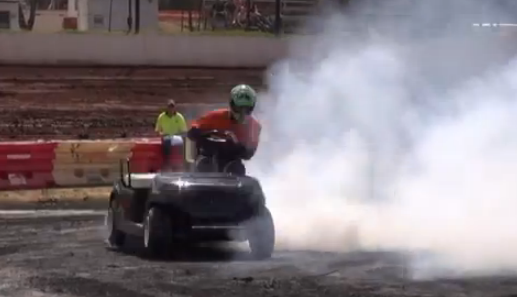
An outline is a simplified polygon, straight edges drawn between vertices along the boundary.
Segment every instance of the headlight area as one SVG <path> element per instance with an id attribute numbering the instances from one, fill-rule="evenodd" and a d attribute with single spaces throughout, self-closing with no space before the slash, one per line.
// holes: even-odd
<path id="1" fill-rule="evenodd" d="M 154 183 L 153 182 L 151 189 L 151 197 L 150 197 L 153 202 L 167 202 L 171 200 L 172 199 L 177 200 L 181 200 L 181 194 L 180 196 L 181 189 L 178 185 L 174 184 Z"/>

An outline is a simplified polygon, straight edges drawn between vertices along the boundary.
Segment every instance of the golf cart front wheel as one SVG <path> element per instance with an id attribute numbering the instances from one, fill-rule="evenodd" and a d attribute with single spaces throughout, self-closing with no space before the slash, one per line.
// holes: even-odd
<path id="1" fill-rule="evenodd" d="M 167 215 L 160 209 L 156 207 L 151 207 L 147 212 L 144 219 L 143 228 L 143 244 L 146 251 L 150 256 L 157 256 L 164 253 L 168 252 L 171 246 L 171 234 L 169 234 L 170 226 L 170 221 Z"/>
<path id="2" fill-rule="evenodd" d="M 111 200 L 109 204 L 108 211 L 106 217 L 105 224 L 107 228 L 108 234 L 108 242 L 111 247 L 119 247 L 123 245 L 125 241 L 126 235 L 124 232 L 120 231 L 117 227 L 117 211 L 118 205 L 115 200 Z"/>
<path id="3" fill-rule="evenodd" d="M 257 216 L 249 222 L 247 229 L 249 246 L 251 251 L 251 254 L 254 259 L 259 260 L 267 259 L 271 257 L 273 253 L 275 244 L 275 228 L 272 216 L 269 210 L 265 207 L 263 207 Z"/>

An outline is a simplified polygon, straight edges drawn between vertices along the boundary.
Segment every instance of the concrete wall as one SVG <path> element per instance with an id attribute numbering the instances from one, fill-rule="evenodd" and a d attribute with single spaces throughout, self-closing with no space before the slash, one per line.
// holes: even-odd
<path id="1" fill-rule="evenodd" d="M 136 66 L 140 65 L 153 66 L 202 67 L 264 67 L 283 57 L 287 50 L 287 40 L 277 38 L 255 37 L 192 36 L 143 35 L 99 34 L 28 34 L 0 34 L 0 64 L 77 65 L 91 65 Z"/>

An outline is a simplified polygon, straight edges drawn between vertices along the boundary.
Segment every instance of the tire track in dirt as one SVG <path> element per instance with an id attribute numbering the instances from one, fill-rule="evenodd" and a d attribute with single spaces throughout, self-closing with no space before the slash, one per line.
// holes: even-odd
<path id="1" fill-rule="evenodd" d="M 0 230 L 0 296 L 61 296 L 92 297 L 115 296 L 129 297 L 166 296 L 193 296 L 197 297 L 216 296 L 395 296 L 490 296 L 510 297 L 517 293 L 517 277 L 493 277 L 431 281 L 411 281 L 403 277 L 403 262 L 400 255 L 386 252 L 358 252 L 346 254 L 326 253 L 314 251 L 277 251 L 271 260 L 259 262 L 248 260 L 246 251 L 238 247 L 228 248 L 199 247 L 191 251 L 188 257 L 176 260 L 164 259 L 146 259 L 139 255 L 136 242 L 124 252 L 107 249 L 103 237 L 103 213 L 65 215 L 63 212 L 52 216 L 47 213 L 42 218 L 30 213 L 24 218 L 19 212 L 15 218 L 0 214 L 3 219 Z"/>

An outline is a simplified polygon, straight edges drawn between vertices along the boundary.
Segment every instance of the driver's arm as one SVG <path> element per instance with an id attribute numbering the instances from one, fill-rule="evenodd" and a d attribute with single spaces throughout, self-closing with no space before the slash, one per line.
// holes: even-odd
<path id="1" fill-rule="evenodd" d="M 213 123 L 215 122 L 213 117 L 215 117 L 213 112 L 210 112 L 194 121 L 191 125 L 191 127 L 187 133 L 187 137 L 192 140 L 192 141 L 197 142 L 201 136 L 202 132 L 206 130 L 212 129 L 216 129 L 218 127 L 214 127 Z"/>
<path id="2" fill-rule="evenodd" d="M 245 160 L 249 160 L 253 157 L 256 152 L 257 148 L 247 148 L 245 146 L 241 154 L 241 159 Z"/>
<path id="3" fill-rule="evenodd" d="M 243 160 L 250 160 L 255 154 L 257 150 L 259 144 L 261 129 L 261 125 L 257 122 L 254 120 L 252 124 L 248 133 L 249 133 L 249 140 L 248 145 L 244 146 L 244 144 L 241 149 L 240 156 Z"/>
<path id="4" fill-rule="evenodd" d="M 187 133 L 187 137 L 191 140 L 195 142 L 197 142 L 200 137 L 201 133 L 201 129 L 200 129 L 196 126 L 192 126 Z"/>

